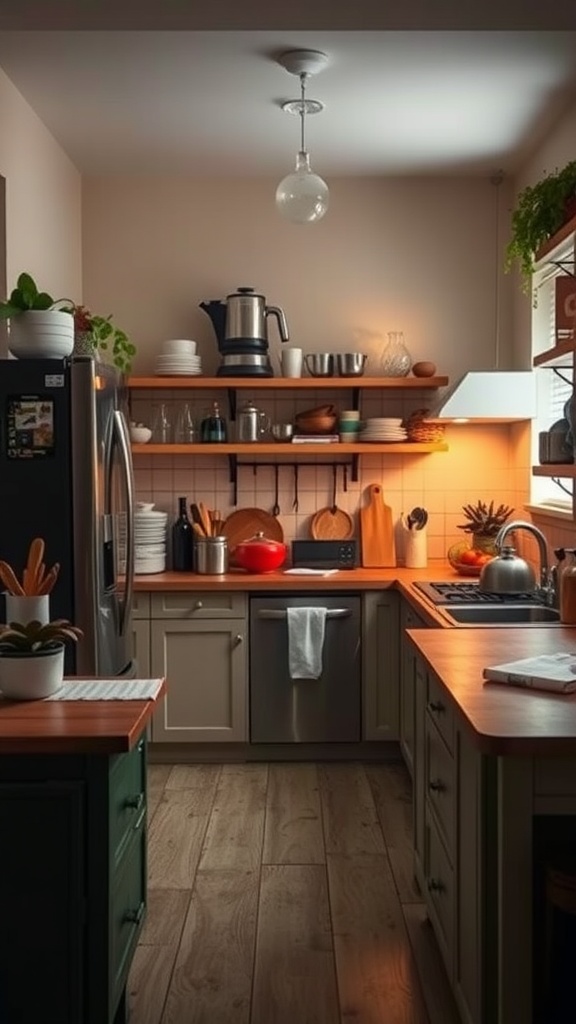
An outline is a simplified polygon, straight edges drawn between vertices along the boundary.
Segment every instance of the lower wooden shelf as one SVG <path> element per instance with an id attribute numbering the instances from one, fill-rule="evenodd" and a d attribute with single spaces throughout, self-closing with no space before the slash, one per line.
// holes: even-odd
<path id="1" fill-rule="evenodd" d="M 576 478 L 576 464 L 572 463 L 561 463 L 559 464 L 549 464 L 533 466 L 532 473 L 534 476 L 551 477 Z"/>
<path id="2" fill-rule="evenodd" d="M 267 455 L 289 455 L 295 459 L 300 454 L 325 456 L 329 454 L 339 455 L 386 454 L 421 454 L 448 451 L 448 445 L 444 442 L 427 443 L 411 442 L 385 443 L 305 443 L 255 442 L 257 443 L 177 444 L 132 444 L 132 454 L 137 455 L 194 455 L 201 456 L 226 455 L 246 456 Z"/>

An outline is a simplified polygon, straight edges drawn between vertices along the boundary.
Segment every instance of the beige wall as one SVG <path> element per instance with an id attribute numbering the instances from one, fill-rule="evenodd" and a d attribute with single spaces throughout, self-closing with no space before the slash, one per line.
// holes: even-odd
<path id="1" fill-rule="evenodd" d="M 347 350 L 358 347 L 355 331 L 381 332 L 402 328 L 414 359 L 434 359 L 440 371 L 454 377 L 468 369 L 489 369 L 495 367 L 496 194 L 488 179 L 330 179 L 331 205 L 327 217 L 316 225 L 288 225 L 276 212 L 273 200 L 275 183 L 269 180 L 217 181 L 148 178 L 124 180 L 99 178 L 85 181 L 83 209 L 84 289 L 87 304 L 105 313 L 112 311 L 139 347 L 134 369 L 141 374 L 153 370 L 155 354 L 164 338 L 189 336 L 197 340 L 207 373 L 214 372 L 219 359 L 210 323 L 198 306 L 201 300 L 224 297 L 241 285 L 251 285 L 286 312 L 292 342 L 308 350 Z M 377 376 L 381 344 L 371 343 L 368 372 Z M 270 320 L 269 334 L 273 359 L 280 348 L 275 322 Z M 505 333 L 499 365 L 509 365 Z"/>
<path id="2" fill-rule="evenodd" d="M 11 290 L 19 273 L 25 269 L 32 274 L 40 288 L 57 297 L 81 298 L 81 179 L 77 171 L 34 112 L 0 69 L 0 174 L 6 178 L 6 218 L 7 288 Z"/>

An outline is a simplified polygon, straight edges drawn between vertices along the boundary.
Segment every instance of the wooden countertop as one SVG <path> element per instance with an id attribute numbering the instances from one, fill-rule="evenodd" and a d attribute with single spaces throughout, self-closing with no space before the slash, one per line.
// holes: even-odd
<path id="1" fill-rule="evenodd" d="M 473 741 L 483 752 L 497 755 L 544 756 L 557 755 L 576 757 L 576 694 L 564 696 L 492 683 L 483 684 L 482 671 L 486 666 L 537 655 L 576 651 L 576 627 L 539 627 L 473 628 L 437 630 L 408 630 L 408 635 L 455 703 L 459 712 L 471 730 Z"/>
<path id="2" fill-rule="evenodd" d="M 275 590 L 334 590 L 353 589 L 358 590 L 385 589 L 399 582 L 408 585 L 414 581 L 477 580 L 477 577 L 458 577 L 449 564 L 441 558 L 422 569 L 409 569 L 401 567 L 370 569 L 362 568 L 340 570 L 332 576 L 287 575 L 283 570 L 267 573 L 258 574 L 235 568 L 222 575 L 210 575 L 167 571 L 159 574 L 135 576 L 135 592 L 188 591 L 204 590 L 209 591 L 221 590 L 248 591 Z"/>
<path id="3" fill-rule="evenodd" d="M 71 755 L 97 754 L 108 755 L 127 752 L 133 748 L 144 730 L 154 710 L 155 700 L 125 701 L 94 701 L 46 702 L 41 700 L 19 701 L 0 699 L 0 754 L 44 754 Z M 156 700 L 164 694 L 164 684 Z"/>

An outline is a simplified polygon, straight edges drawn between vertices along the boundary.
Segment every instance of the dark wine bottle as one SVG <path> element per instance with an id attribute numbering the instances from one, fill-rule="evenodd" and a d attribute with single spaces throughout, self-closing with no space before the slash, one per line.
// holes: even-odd
<path id="1" fill-rule="evenodd" d="M 185 497 L 178 497 L 179 511 L 178 516 L 172 527 L 172 555 L 174 571 L 191 572 L 193 567 L 193 529 L 187 514 Z"/>

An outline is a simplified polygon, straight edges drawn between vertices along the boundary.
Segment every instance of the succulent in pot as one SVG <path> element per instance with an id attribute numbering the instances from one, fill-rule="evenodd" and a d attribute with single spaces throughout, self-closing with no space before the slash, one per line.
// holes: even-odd
<path id="1" fill-rule="evenodd" d="M 266 538 L 263 532 L 258 532 L 251 538 L 242 542 L 235 547 L 234 558 L 237 565 L 249 572 L 262 573 L 271 572 L 280 567 L 285 561 L 287 549 L 284 543 Z"/>
<path id="2" fill-rule="evenodd" d="M 82 631 L 63 618 L 46 623 L 35 620 L 24 624 L 16 622 L 0 625 L 0 691 L 4 697 L 16 699 L 42 699 L 57 691 L 62 686 L 64 667 L 64 644 L 68 641 L 75 642 L 83 636 Z"/>

